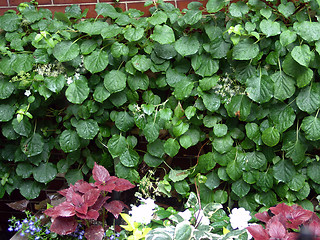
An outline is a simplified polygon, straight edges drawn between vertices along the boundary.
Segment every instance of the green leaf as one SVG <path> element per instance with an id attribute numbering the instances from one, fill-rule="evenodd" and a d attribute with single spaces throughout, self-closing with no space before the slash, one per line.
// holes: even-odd
<path id="1" fill-rule="evenodd" d="M 1 16 L 0 17 L 0 28 L 4 30 L 4 31 L 11 32 L 16 31 L 20 25 L 21 19 L 16 13 L 8 13 Z"/>
<path id="2" fill-rule="evenodd" d="M 198 165 L 196 167 L 196 171 L 198 171 L 202 173 L 206 173 L 213 169 L 215 167 L 216 163 L 215 159 L 214 158 L 214 154 L 211 152 L 209 152 L 205 154 L 200 155 L 198 159 Z"/>
<path id="3" fill-rule="evenodd" d="M 37 133 L 34 133 L 31 137 L 22 142 L 21 151 L 28 157 L 30 157 L 35 156 L 39 154 L 43 151 L 44 143 L 43 139 L 41 135 Z"/>
<path id="4" fill-rule="evenodd" d="M 179 72 L 175 69 L 171 69 L 170 67 L 166 73 L 166 81 L 170 87 L 175 87 L 177 83 L 181 81 L 186 82 L 186 81 L 190 82 L 185 74 Z"/>
<path id="5" fill-rule="evenodd" d="M 252 104 L 249 98 L 245 95 L 237 95 L 233 96 L 230 103 L 229 103 L 225 106 L 229 116 L 232 117 L 234 117 L 238 116 L 240 120 L 245 121 L 246 119 L 249 115 L 251 111 L 251 104 Z"/>
<path id="6" fill-rule="evenodd" d="M 119 157 L 121 155 L 127 150 L 127 143 L 125 137 L 124 137 L 121 135 L 113 135 L 109 140 L 107 144 L 108 149 L 113 158 Z"/>
<path id="7" fill-rule="evenodd" d="M 35 181 L 31 180 L 24 180 L 26 181 L 22 181 L 19 187 L 19 188 L 21 195 L 27 199 L 34 199 L 38 197 L 43 187 L 42 184 L 39 183 Z"/>
<path id="8" fill-rule="evenodd" d="M 163 163 L 164 160 L 161 158 L 150 155 L 152 154 L 147 153 L 145 154 L 143 159 L 146 164 L 150 167 L 157 167 L 162 163 Z"/>
<path id="9" fill-rule="evenodd" d="M 302 174 L 299 174 L 295 175 L 291 181 L 290 181 L 288 185 L 291 190 L 294 191 L 298 192 L 299 191 L 304 187 L 305 183 L 305 176 L 302 175 Z"/>
<path id="10" fill-rule="evenodd" d="M 15 89 L 14 84 L 10 82 L 4 79 L 3 80 L 0 76 L 0 99 L 5 99 L 9 98 Z M 1 66 L 1 62 L 0 64 Z M 1 113 L 0 115 L 2 115 Z"/>
<path id="11" fill-rule="evenodd" d="M 132 64 L 138 71 L 142 72 L 146 72 L 152 65 L 151 59 L 148 58 L 144 55 L 136 55 L 131 59 L 132 63 Z"/>
<path id="12" fill-rule="evenodd" d="M 129 47 L 122 43 L 114 42 L 111 47 L 111 50 L 112 56 L 116 58 L 120 58 L 122 56 L 128 56 L 129 52 Z"/>
<path id="13" fill-rule="evenodd" d="M 115 124 L 117 128 L 121 131 L 125 132 L 131 129 L 134 125 L 134 119 L 128 112 L 122 111 L 117 113 L 115 119 Z"/>
<path id="14" fill-rule="evenodd" d="M 209 92 L 200 92 L 199 94 L 201 97 L 203 101 L 203 103 L 207 109 L 208 110 L 211 112 L 214 112 L 218 110 L 220 106 L 220 98 L 213 90 Z"/>
<path id="15" fill-rule="evenodd" d="M 55 178 L 57 174 L 57 170 L 55 165 L 53 163 L 49 163 L 48 162 L 44 163 L 41 163 L 38 167 L 34 168 L 33 172 L 33 176 L 36 181 L 43 183 L 47 183 L 51 181 Z"/>
<path id="16" fill-rule="evenodd" d="M 277 204 L 277 198 L 276 194 L 272 191 L 271 190 L 265 193 L 266 192 L 263 192 L 257 193 L 255 196 L 255 201 L 260 204 L 265 205 L 263 206 L 269 207 L 273 206 Z"/>
<path id="17" fill-rule="evenodd" d="M 279 35 L 281 33 L 280 28 L 280 24 L 277 22 L 272 22 L 274 21 L 267 19 L 269 20 L 263 19 L 260 23 L 260 28 L 263 33 L 267 35 L 267 37 Z"/>
<path id="18" fill-rule="evenodd" d="M 278 7 L 279 12 L 285 16 L 287 18 L 291 16 L 295 11 L 296 9 L 294 4 L 292 3 L 294 2 L 289 2 L 285 4 L 281 3 Z"/>
<path id="19" fill-rule="evenodd" d="M 162 158 L 164 155 L 165 154 L 164 149 L 164 144 L 162 140 L 158 139 L 157 138 L 154 142 L 147 144 L 147 149 L 148 153 L 149 153 L 153 156 L 160 158 Z"/>
<path id="20" fill-rule="evenodd" d="M 80 139 L 76 132 L 72 130 L 64 130 L 60 136 L 59 139 L 59 143 L 62 150 L 67 153 L 76 151 L 80 146 Z"/>
<path id="21" fill-rule="evenodd" d="M 127 81 L 128 79 L 128 84 L 131 90 L 135 91 L 139 89 L 143 90 L 147 90 L 149 86 L 149 79 L 147 75 L 139 72 L 138 72 L 134 75 L 129 75 Z"/>
<path id="22" fill-rule="evenodd" d="M 247 137 L 251 140 L 253 141 L 258 145 L 262 145 L 261 133 L 260 132 L 259 126 L 255 123 L 248 123 L 245 125 L 246 133 Z"/>
<path id="23" fill-rule="evenodd" d="M 150 37 L 155 41 L 159 42 L 161 44 L 169 44 L 174 42 L 175 40 L 175 36 L 173 31 L 172 28 L 166 25 L 156 25 L 153 32 Z"/>
<path id="24" fill-rule="evenodd" d="M 201 20 L 202 16 L 202 12 L 200 10 L 196 9 L 191 9 L 193 10 L 188 10 L 183 17 L 184 22 L 189 25 L 193 25 L 197 23 Z"/>
<path id="25" fill-rule="evenodd" d="M 153 25 L 158 25 L 164 23 L 166 23 L 167 19 L 168 18 L 166 13 L 162 11 L 156 11 L 152 16 L 147 19 L 148 22 Z"/>
<path id="26" fill-rule="evenodd" d="M 17 73 L 26 72 L 24 73 L 31 71 L 33 67 L 34 59 L 32 55 L 30 54 L 17 54 L 16 57 L 15 61 L 12 64 L 12 69 Z"/>
<path id="27" fill-rule="evenodd" d="M 210 13 L 214 13 L 219 11 L 224 7 L 226 3 L 225 1 L 217 0 L 209 0 L 207 3 L 206 7 L 208 12 Z"/>
<path id="28" fill-rule="evenodd" d="M 168 138 L 164 144 L 164 149 L 165 153 L 166 153 L 171 157 L 173 157 L 179 152 L 180 146 L 177 140 L 172 138 Z"/>
<path id="29" fill-rule="evenodd" d="M 98 44 L 97 43 L 97 42 L 91 39 L 89 40 L 85 40 L 80 46 L 81 53 L 86 55 L 89 54 L 95 50 Z"/>
<path id="30" fill-rule="evenodd" d="M 122 153 L 120 157 L 120 161 L 124 166 L 129 167 L 136 167 L 138 164 L 140 159 L 139 154 L 135 151 L 131 149 L 127 149 L 126 151 Z"/>
<path id="31" fill-rule="evenodd" d="M 280 182 L 289 183 L 295 175 L 296 173 L 295 167 L 294 166 L 289 159 L 283 159 L 281 160 L 273 166 L 274 176 L 274 178 L 278 180 Z"/>
<path id="32" fill-rule="evenodd" d="M 307 170 L 307 174 L 309 178 L 313 181 L 318 184 L 320 184 L 320 173 L 319 175 L 320 167 L 320 162 L 315 161 L 313 162 L 309 164 L 308 163 Z"/>
<path id="33" fill-rule="evenodd" d="M 296 101 L 296 103 L 300 110 L 301 110 L 310 114 L 311 114 L 320 108 L 320 85 L 317 81 L 316 83 L 312 83 L 312 85 L 310 86 L 308 86 L 301 90 L 298 95 Z"/>
<path id="34" fill-rule="evenodd" d="M 307 116 L 302 120 L 301 129 L 305 132 L 306 136 L 305 136 L 307 140 L 315 141 L 320 139 L 320 119 L 315 116 Z"/>
<path id="35" fill-rule="evenodd" d="M 295 80 L 289 76 L 287 75 L 282 71 L 278 71 L 271 75 L 271 78 L 274 84 L 274 97 L 279 100 L 282 101 L 286 99 L 291 97 L 294 94 L 295 90 Z"/>
<path id="36" fill-rule="evenodd" d="M 273 105 L 271 109 L 270 116 L 271 120 L 274 122 L 275 126 L 279 131 L 281 133 L 283 132 L 293 125 L 294 122 L 296 117 L 295 113 L 292 107 L 288 105 L 284 104 L 276 104 L 274 107 Z"/>
<path id="37" fill-rule="evenodd" d="M 199 85 L 202 91 L 208 91 L 214 87 L 216 85 L 220 78 L 219 76 L 215 75 L 216 76 L 208 77 L 204 78 L 199 81 Z"/>
<path id="38" fill-rule="evenodd" d="M 122 28 L 115 24 L 111 24 L 113 25 L 109 25 L 101 31 L 101 34 L 104 39 L 112 38 L 116 36 L 122 32 Z"/>
<path id="39" fill-rule="evenodd" d="M 249 10 L 248 5 L 243 2 L 238 2 L 234 3 L 231 3 L 230 7 L 229 8 L 230 14 L 234 17 L 239 18 L 243 16 L 248 13 Z"/>
<path id="40" fill-rule="evenodd" d="M 28 137 L 31 132 L 32 128 L 32 126 L 28 119 L 28 118 L 25 117 L 21 120 L 23 121 L 18 122 L 17 118 L 14 118 L 12 122 L 12 124 L 14 131 L 20 135 L 27 137 Z"/>
<path id="41" fill-rule="evenodd" d="M 216 124 L 214 127 L 213 131 L 216 136 L 218 137 L 222 137 L 226 135 L 228 130 L 228 126 L 224 124 Z"/>
<path id="42" fill-rule="evenodd" d="M 90 89 L 89 89 L 87 80 L 84 78 L 79 78 L 81 79 L 77 79 L 70 84 L 66 90 L 65 94 L 69 102 L 76 104 L 82 104 L 85 99 L 89 96 Z"/>
<path id="43" fill-rule="evenodd" d="M 219 138 L 217 137 L 213 139 L 212 144 L 214 149 L 218 152 L 222 154 L 223 154 L 229 151 L 232 147 L 234 142 L 230 135 L 228 134 L 224 136 Z"/>
<path id="44" fill-rule="evenodd" d="M 112 70 L 106 74 L 104 78 L 104 85 L 107 90 L 111 93 L 119 92 L 125 89 L 126 85 L 126 81 L 127 77 L 126 74 L 118 70 Z"/>
<path id="45" fill-rule="evenodd" d="M 193 68 L 197 74 L 203 77 L 209 77 L 216 73 L 219 69 L 219 61 L 217 60 L 212 59 L 209 55 L 205 54 L 200 54 L 202 55 L 194 55 L 191 60 L 191 64 Z"/>
<path id="46" fill-rule="evenodd" d="M 49 90 L 53 92 L 58 93 L 62 90 L 66 82 L 66 81 L 65 77 L 61 74 L 57 77 L 45 77 L 44 80 L 45 85 Z"/>
<path id="47" fill-rule="evenodd" d="M 111 4 L 107 3 L 97 3 L 95 9 L 98 15 L 102 15 L 104 17 L 109 17 L 113 19 L 117 18 L 118 17 L 120 13 L 118 13 L 114 7 Z"/>
<path id="48" fill-rule="evenodd" d="M 193 143 L 192 138 L 188 135 L 184 135 L 180 137 L 179 140 L 180 145 L 184 148 L 187 149 L 193 145 Z"/>
<path id="49" fill-rule="evenodd" d="M 83 175 L 81 169 L 70 169 L 65 175 L 66 181 L 67 179 L 68 184 L 75 184 L 78 180 L 82 180 L 83 179 Z"/>
<path id="50" fill-rule="evenodd" d="M 280 140 L 280 134 L 278 130 L 274 127 L 270 127 L 266 129 L 262 132 L 262 140 L 267 146 L 272 147 L 278 144 Z"/>
<path id="51" fill-rule="evenodd" d="M 109 60 L 107 52 L 102 50 L 95 50 L 89 55 L 84 57 L 84 65 L 86 69 L 92 73 L 95 73 L 103 71 L 107 66 L 109 62 Z"/>
<path id="52" fill-rule="evenodd" d="M 310 42 L 320 40 L 320 35 L 318 34 L 320 31 L 320 23 L 318 22 L 314 22 L 304 21 L 302 22 L 295 22 L 293 26 L 294 31 L 296 31 L 298 35 L 299 35 L 305 40 L 308 42 Z"/>
<path id="53" fill-rule="evenodd" d="M 174 183 L 174 188 L 177 192 L 178 193 L 184 196 L 190 192 L 190 188 L 188 182 L 185 180 L 181 181 L 179 181 Z"/>
<path id="54" fill-rule="evenodd" d="M 173 113 L 173 111 L 169 108 L 164 108 L 159 111 L 160 115 L 160 119 L 161 118 L 168 121 L 169 120 L 171 120 Z"/>
<path id="55" fill-rule="evenodd" d="M 25 162 L 21 163 L 19 163 L 16 168 L 16 171 L 17 175 L 22 177 L 23 178 L 27 178 L 31 176 L 29 175 L 31 175 L 34 168 L 34 166 L 29 163 Z"/>
<path id="56" fill-rule="evenodd" d="M 174 182 L 182 181 L 183 180 L 187 177 L 188 177 L 189 173 L 189 171 L 185 170 L 175 170 L 171 169 L 168 176 L 170 180 L 171 179 Z"/>
<path id="57" fill-rule="evenodd" d="M 262 75 L 258 76 L 257 75 L 248 79 L 246 82 L 248 97 L 256 102 L 261 103 L 259 104 L 264 103 L 269 101 L 273 96 L 274 89 L 273 84 L 273 83 L 270 77 L 266 75 Z"/>
<path id="58" fill-rule="evenodd" d="M 251 39 L 246 39 L 242 41 L 241 41 L 235 46 L 234 46 L 232 55 L 234 60 L 250 60 L 256 57 L 259 53 L 259 48 L 258 44 L 254 43 L 255 42 Z"/>
<path id="59" fill-rule="evenodd" d="M 237 181 L 233 183 L 232 182 L 231 190 L 232 188 L 232 192 L 234 192 L 237 196 L 241 198 L 245 196 L 249 193 L 250 189 L 250 185 L 245 182 L 241 179 Z"/>
<path id="60" fill-rule="evenodd" d="M 207 188 L 208 187 L 211 191 L 212 190 L 216 188 L 220 185 L 220 180 L 217 174 L 218 173 L 211 171 L 213 172 L 210 172 L 206 175 L 207 179 L 205 184 Z"/>
<path id="61" fill-rule="evenodd" d="M 294 31 L 290 30 L 287 30 L 283 31 L 280 35 L 280 42 L 284 47 L 296 41 L 297 37 L 297 35 Z"/>
<path id="62" fill-rule="evenodd" d="M 223 204 L 227 202 L 228 200 L 228 193 L 226 191 L 222 190 L 216 190 L 214 193 L 213 198 L 215 203 L 218 203 Z"/>
<path id="63" fill-rule="evenodd" d="M 185 221 L 178 223 L 175 229 L 174 235 L 174 239 L 185 240 L 190 240 L 192 236 L 193 230 L 193 229 L 190 223 L 186 221 Z"/>
<path id="64" fill-rule="evenodd" d="M 264 167 L 267 162 L 267 160 L 265 156 L 262 152 L 254 151 L 255 152 L 250 152 L 246 154 L 246 157 L 247 163 L 250 168 L 260 170 Z"/>
<path id="65" fill-rule="evenodd" d="M 160 128 L 158 124 L 153 122 L 148 122 L 150 123 L 147 123 L 143 130 L 143 133 L 149 143 L 154 142 L 159 136 L 159 134 Z"/>
<path id="66" fill-rule="evenodd" d="M 310 50 L 309 46 L 305 44 L 304 44 L 300 46 L 295 46 L 291 52 L 291 55 L 295 61 L 296 60 L 300 65 L 307 67 L 308 67 L 312 57 L 312 53 Z"/>
<path id="67" fill-rule="evenodd" d="M 183 36 L 176 41 L 174 46 L 176 50 L 179 54 L 183 56 L 192 55 L 198 52 L 199 46 L 200 48 L 200 44 L 196 36 Z"/>
<path id="68" fill-rule="evenodd" d="M 10 121 L 13 117 L 15 113 L 15 108 L 13 106 L 5 104 L 0 104 L 0 122 L 6 122 Z"/>
<path id="69" fill-rule="evenodd" d="M 259 172 L 259 174 L 257 178 L 257 183 L 256 181 L 257 186 L 261 188 L 262 191 L 266 192 L 270 190 L 273 186 L 273 175 L 267 172 Z"/>
<path id="70" fill-rule="evenodd" d="M 197 109 L 193 106 L 188 106 L 185 110 L 185 116 L 188 117 L 186 118 L 190 120 L 193 116 L 195 116 Z"/>
<path id="71" fill-rule="evenodd" d="M 174 136 L 178 137 L 185 133 L 189 128 L 189 124 L 181 121 L 181 123 L 179 120 L 180 123 L 176 125 L 174 125 L 172 129 Z"/>
<path id="72" fill-rule="evenodd" d="M 71 42 L 73 41 L 63 41 L 57 44 L 56 44 L 53 50 L 53 54 L 56 59 L 60 62 L 65 62 L 70 61 L 77 57 L 79 55 L 80 51 L 79 45 L 76 43 Z"/>
<path id="73" fill-rule="evenodd" d="M 286 157 L 291 158 L 294 164 L 296 165 L 301 163 L 305 158 L 305 154 L 307 150 L 307 145 L 304 143 L 301 135 L 300 132 L 292 131 L 288 131 L 284 136 L 282 150 L 286 152 Z"/>
<path id="74" fill-rule="evenodd" d="M 111 94 L 110 93 L 103 85 L 104 84 L 101 84 L 97 86 L 94 91 L 93 96 L 94 100 L 101 103 L 105 101 Z"/>
<path id="75" fill-rule="evenodd" d="M 89 120 L 80 120 L 76 125 L 76 130 L 79 136 L 84 139 L 93 139 L 99 131 L 99 127 L 97 122 L 96 121 L 92 119 L 87 119 Z"/>
<path id="76" fill-rule="evenodd" d="M 239 179 L 240 178 L 242 174 L 242 170 L 239 164 L 235 161 L 231 161 L 227 166 L 226 171 L 228 175 L 231 179 L 235 181 Z"/>

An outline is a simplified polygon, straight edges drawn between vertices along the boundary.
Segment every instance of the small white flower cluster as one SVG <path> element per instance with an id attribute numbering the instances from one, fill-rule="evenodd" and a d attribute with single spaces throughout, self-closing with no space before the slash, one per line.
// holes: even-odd
<path id="1" fill-rule="evenodd" d="M 132 209 L 129 213 L 131 216 L 134 222 L 137 222 L 143 224 L 149 224 L 153 218 L 154 211 L 157 206 L 154 201 L 150 198 L 146 199 L 142 199 L 140 200 L 142 204 L 138 206 L 131 205 Z"/>
<path id="2" fill-rule="evenodd" d="M 251 218 L 250 212 L 246 210 L 243 208 L 235 208 L 233 209 L 232 210 L 230 215 L 229 215 L 231 226 L 233 229 L 237 229 L 242 230 L 246 228 L 250 225 L 248 222 Z M 248 235 L 248 239 L 250 239 L 252 238 L 251 234 L 247 231 Z"/>
<path id="3" fill-rule="evenodd" d="M 24 94 L 24 95 L 28 97 L 32 94 L 30 90 L 26 90 Z"/>
<path id="4" fill-rule="evenodd" d="M 218 82 L 213 88 L 213 89 L 217 95 L 218 94 L 221 98 L 223 103 L 227 103 L 228 104 L 231 100 L 232 96 L 237 95 L 244 95 L 246 94 L 245 91 L 244 87 L 243 87 L 236 82 L 238 81 L 231 79 L 227 73 L 225 77 L 220 77 L 219 81 Z"/>
<path id="5" fill-rule="evenodd" d="M 74 76 L 67 77 L 67 84 L 69 85 L 75 81 L 73 80 L 77 80 L 80 79 L 80 75 L 81 77 L 80 73 L 75 73 Z"/>
<path id="6" fill-rule="evenodd" d="M 195 224 L 196 226 L 201 225 L 209 225 L 210 223 L 210 221 L 208 217 L 206 217 L 201 209 L 200 209 L 194 213 L 194 216 L 196 220 Z M 192 219 L 192 214 L 190 210 L 188 209 L 187 209 L 183 212 L 179 212 L 178 215 L 180 215 L 184 220 L 185 221 L 190 221 L 191 217 Z"/>
<path id="7" fill-rule="evenodd" d="M 54 62 L 56 63 L 44 64 L 39 64 L 35 70 L 37 73 L 38 74 L 45 77 L 56 77 L 65 72 L 65 69 L 62 63 L 58 62 Z"/>
<path id="8" fill-rule="evenodd" d="M 78 67 L 77 67 L 75 71 L 78 72 L 79 72 L 84 68 L 84 64 L 83 55 L 80 55 L 81 61 L 81 62 Z"/>
<path id="9" fill-rule="evenodd" d="M 138 119 L 146 117 L 145 116 L 145 115 L 142 109 L 138 104 L 134 104 L 132 109 L 131 109 L 134 115 L 138 115 Z"/>

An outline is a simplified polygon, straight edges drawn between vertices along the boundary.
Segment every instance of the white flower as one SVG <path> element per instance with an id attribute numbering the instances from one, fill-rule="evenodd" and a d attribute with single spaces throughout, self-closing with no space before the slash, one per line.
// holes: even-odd
<path id="1" fill-rule="evenodd" d="M 156 207 L 157 206 L 151 198 L 147 198 L 149 199 L 141 199 L 141 202 L 145 203 L 137 207 L 138 206 L 132 206 L 132 210 L 128 212 L 132 217 L 133 221 L 136 222 L 143 224 L 149 224 L 153 218 L 154 210 Z"/>
<path id="2" fill-rule="evenodd" d="M 250 212 L 246 210 L 243 208 L 236 208 L 232 209 L 230 216 L 229 214 L 231 226 L 233 229 L 237 229 L 237 228 L 241 230 L 244 229 L 249 226 L 248 223 L 249 220 L 251 219 Z"/>
<path id="3" fill-rule="evenodd" d="M 178 215 L 180 215 L 185 221 L 189 221 L 192 216 L 191 211 L 188 209 L 187 209 L 183 212 L 179 212 Z"/>
<path id="4" fill-rule="evenodd" d="M 75 77 L 76 80 L 79 80 L 81 75 L 79 73 L 75 73 L 74 77 Z"/>
<path id="5" fill-rule="evenodd" d="M 31 95 L 31 91 L 30 90 L 26 90 L 24 94 L 25 95 L 28 97 Z"/>
<path id="6" fill-rule="evenodd" d="M 73 81 L 72 77 L 68 77 L 67 80 L 67 84 L 70 85 Z"/>
<path id="7" fill-rule="evenodd" d="M 200 224 L 201 225 L 209 225 L 210 223 L 210 222 L 209 218 L 205 216 L 202 210 L 198 210 L 194 215 L 194 216 L 196 219 L 196 226 Z"/>

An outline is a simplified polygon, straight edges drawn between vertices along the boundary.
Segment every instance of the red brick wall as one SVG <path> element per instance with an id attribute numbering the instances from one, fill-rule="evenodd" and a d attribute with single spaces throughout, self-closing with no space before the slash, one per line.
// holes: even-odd
<path id="1" fill-rule="evenodd" d="M 145 15 L 148 15 L 148 11 L 149 7 L 144 7 L 145 0 L 120 0 L 118 4 L 112 0 L 38 0 L 39 7 L 47 8 L 54 12 L 56 11 L 60 12 L 64 12 L 65 7 L 74 4 L 79 4 L 82 9 L 88 8 L 89 10 L 87 17 L 96 17 L 95 8 L 95 4 L 99 2 L 108 2 L 116 7 L 120 7 L 124 10 L 127 10 L 131 8 L 137 9 L 145 12 Z M 23 2 L 27 2 L 29 0 L 0 0 L 0 15 L 3 15 L 5 11 L 11 9 L 15 10 L 18 5 Z M 187 8 L 188 3 L 192 0 L 169 0 L 165 2 L 170 2 L 176 7 L 181 8 L 179 9 Z M 198 1 L 206 5 L 207 0 L 202 1 Z"/>

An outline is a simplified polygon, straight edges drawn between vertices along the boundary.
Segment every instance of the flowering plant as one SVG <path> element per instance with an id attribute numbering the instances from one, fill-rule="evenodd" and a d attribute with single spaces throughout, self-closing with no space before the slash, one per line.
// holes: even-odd
<path id="1" fill-rule="evenodd" d="M 50 229 L 51 231 L 61 235 L 66 235 L 75 231 L 79 223 L 83 223 L 86 227 L 84 235 L 88 240 L 102 240 L 105 234 L 105 216 L 106 210 L 113 214 L 116 219 L 126 205 L 121 201 L 115 200 L 108 202 L 106 201 L 112 197 L 106 195 L 113 191 L 124 191 L 135 187 L 127 180 L 118 178 L 114 176 L 110 176 L 109 172 L 102 166 L 95 163 L 92 173 L 95 181 L 94 183 L 88 183 L 82 180 L 77 181 L 74 185 L 70 185 L 70 187 L 58 192 L 65 197 L 65 201 L 54 207 L 43 211 L 46 215 L 52 218 L 52 223 Z M 100 215 L 102 212 L 102 223 L 97 221 Z"/>
<path id="2" fill-rule="evenodd" d="M 270 208 L 270 210 L 255 214 L 255 217 L 266 224 L 264 229 L 261 225 L 253 225 L 246 227 L 255 240 L 281 239 L 290 240 L 294 240 L 299 239 L 299 233 L 296 231 L 307 231 L 310 236 L 310 239 L 319 239 L 320 235 L 320 219 L 314 212 L 304 209 L 300 206 L 296 205 L 289 206 L 285 203 L 281 203 L 276 206 Z"/>

